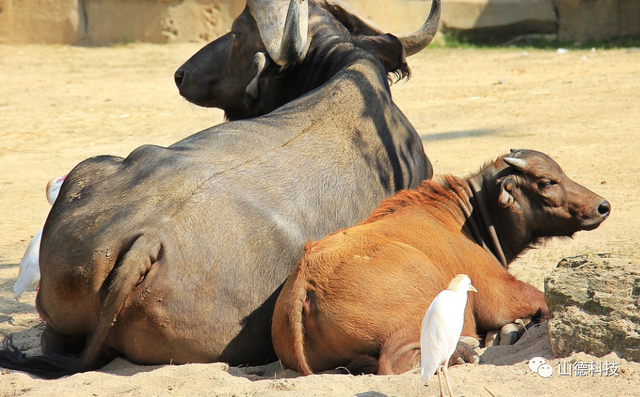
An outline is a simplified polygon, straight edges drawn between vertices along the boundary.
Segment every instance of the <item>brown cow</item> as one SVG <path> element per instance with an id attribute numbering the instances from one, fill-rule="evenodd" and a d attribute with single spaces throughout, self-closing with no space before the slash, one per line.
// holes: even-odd
<path id="1" fill-rule="evenodd" d="M 304 257 L 293 270 L 277 301 L 272 326 L 272 336 L 276 353 L 284 365 L 306 374 L 344 366 L 356 372 L 366 363 L 370 372 L 381 374 L 399 374 L 416 367 L 420 364 L 419 342 L 421 321 L 430 303 L 457 273 L 467 273 L 479 292 L 469 297 L 462 335 L 476 337 L 481 333 L 497 329 L 519 318 L 547 318 L 548 312 L 543 293 L 534 287 L 516 279 L 506 270 L 509 262 L 544 238 L 555 236 L 572 236 L 576 231 L 596 229 L 607 217 L 611 209 L 609 202 L 568 178 L 554 160 L 542 153 L 529 150 L 513 151 L 486 165 L 479 172 L 464 179 L 451 176 L 425 181 L 416 190 L 405 190 L 386 200 L 361 224 L 332 234 L 317 242 L 307 244 Z"/>

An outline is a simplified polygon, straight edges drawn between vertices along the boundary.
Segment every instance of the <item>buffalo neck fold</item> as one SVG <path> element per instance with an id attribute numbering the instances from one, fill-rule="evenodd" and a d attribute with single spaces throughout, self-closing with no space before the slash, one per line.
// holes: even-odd
<path id="1" fill-rule="evenodd" d="M 466 224 L 473 237 L 484 249 L 492 254 L 502 265 L 506 270 L 509 261 L 506 256 L 501 243 L 498 237 L 497 231 L 489 210 L 487 207 L 488 197 L 484 188 L 483 178 L 480 174 L 467 179 L 468 189 L 465 189 L 469 195 L 461 205 L 463 211 L 467 220 Z"/>

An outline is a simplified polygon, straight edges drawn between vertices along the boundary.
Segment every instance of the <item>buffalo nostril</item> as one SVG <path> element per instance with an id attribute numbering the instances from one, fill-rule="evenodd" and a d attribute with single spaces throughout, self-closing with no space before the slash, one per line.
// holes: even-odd
<path id="1" fill-rule="evenodd" d="M 611 206 L 609 202 L 605 200 L 600 204 L 598 208 L 598 212 L 602 215 L 607 215 L 609 214 L 611 210 Z"/>
<path id="2" fill-rule="evenodd" d="M 174 80 L 177 87 L 180 88 L 183 82 L 185 73 L 182 69 L 178 69 L 175 73 L 174 76 Z"/>

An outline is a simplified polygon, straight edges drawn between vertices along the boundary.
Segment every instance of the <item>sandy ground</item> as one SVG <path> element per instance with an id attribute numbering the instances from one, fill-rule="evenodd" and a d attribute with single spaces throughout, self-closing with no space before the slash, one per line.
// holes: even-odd
<path id="1" fill-rule="evenodd" d="M 438 173 L 466 174 L 513 147 L 537 149 L 553 156 L 571 178 L 610 200 L 614 209 L 610 218 L 596 231 L 578 233 L 573 240 L 553 241 L 520 257 L 510 268 L 516 276 L 542 289 L 544 279 L 564 256 L 607 252 L 638 257 L 640 198 L 638 191 L 640 168 L 640 54 L 637 50 L 573 51 L 561 55 L 553 51 L 430 49 L 410 59 L 413 79 L 393 86 L 394 98 L 423 137 L 426 151 Z M 17 333 L 18 341 L 37 353 L 41 326 L 34 306 L 34 292 L 26 293 L 18 303 L 13 298 L 13 285 L 18 274 L 19 262 L 29 241 L 44 222 L 49 208 L 43 191 L 47 180 L 66 173 L 82 159 L 99 154 L 125 155 L 143 143 L 166 145 L 223 120 L 220 111 L 195 107 L 180 98 L 172 81 L 173 71 L 201 46 L 197 44 L 179 45 L 135 45 L 100 48 L 21 46 L 0 46 L 0 322 L 0 332 Z M 0 396 L 195 396 L 199 395 L 246 396 L 294 395 L 299 396 L 438 396 L 437 380 L 422 385 L 417 371 L 399 376 L 359 376 L 326 374 L 302 377 L 275 364 L 263 367 L 231 368 L 224 364 L 140 367 L 118 359 L 100 371 L 75 375 L 61 380 L 45 381 L 12 371 L 0 373 Z M 640 395 L 640 364 L 624 361 L 614 354 L 599 358 L 579 353 L 570 358 L 553 358 L 547 331 L 544 324 L 529 331 L 515 346 L 484 349 L 481 364 L 453 367 L 450 371 L 456 394 L 468 396 L 623 396 Z M 614 365 L 618 376 L 561 376 L 559 366 L 576 362 Z M 545 358 L 554 371 L 548 379 L 528 370 L 527 361 L 537 355 Z"/>

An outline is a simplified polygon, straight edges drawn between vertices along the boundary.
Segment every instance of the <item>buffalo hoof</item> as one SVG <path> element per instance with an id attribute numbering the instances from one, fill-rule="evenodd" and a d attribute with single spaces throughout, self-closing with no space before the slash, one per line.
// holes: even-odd
<path id="1" fill-rule="evenodd" d="M 534 324 L 528 320 L 517 319 L 512 323 L 507 324 L 501 328 L 502 329 L 487 332 L 484 342 L 485 342 L 485 347 L 512 345 L 516 343 L 528 328 Z"/>
<path id="2" fill-rule="evenodd" d="M 478 344 L 476 339 L 475 347 L 465 342 L 461 341 L 458 344 L 456 349 L 450 359 L 448 366 L 458 365 L 465 364 L 477 364 L 479 361 L 479 356 L 475 349 Z"/>
<path id="3" fill-rule="evenodd" d="M 473 348 L 479 348 L 480 346 L 479 340 L 473 337 L 467 336 L 462 336 L 459 338 L 459 342 L 463 342 L 472 347 Z"/>
<path id="4" fill-rule="evenodd" d="M 524 323 L 520 320 L 521 321 L 516 320 L 516 322 L 503 326 L 500 331 L 500 336 L 499 345 L 513 345 L 518 341 L 525 331 Z"/>
<path id="5" fill-rule="evenodd" d="M 489 347 L 498 345 L 500 340 L 498 331 L 493 330 L 488 332 L 487 333 L 485 337 L 485 347 Z"/>

